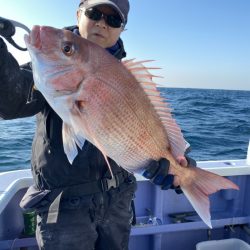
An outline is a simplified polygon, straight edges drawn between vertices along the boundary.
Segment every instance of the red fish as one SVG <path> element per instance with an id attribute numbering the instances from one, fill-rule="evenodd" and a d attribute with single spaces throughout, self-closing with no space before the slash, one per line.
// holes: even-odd
<path id="1" fill-rule="evenodd" d="M 152 76 L 142 62 L 131 60 L 120 62 L 102 48 L 95 44 L 68 31 L 47 27 L 34 26 L 29 36 L 24 37 L 31 56 L 34 74 L 35 85 L 40 90 L 51 106 L 63 120 L 63 136 L 64 150 L 71 163 L 77 154 L 77 146 L 81 148 L 86 139 L 98 147 L 103 154 L 108 164 L 108 157 L 112 158 L 122 167 L 131 172 L 137 172 L 143 170 L 144 166 L 152 159 L 157 160 L 164 157 L 170 161 L 170 172 L 178 178 L 181 188 L 197 212 L 206 224 L 211 227 L 208 195 L 222 189 L 238 189 L 237 185 L 225 178 L 198 168 L 184 168 L 179 164 L 177 159 L 184 156 L 186 145 L 181 130 L 173 118 L 167 103 L 161 96 L 152 80 Z"/>

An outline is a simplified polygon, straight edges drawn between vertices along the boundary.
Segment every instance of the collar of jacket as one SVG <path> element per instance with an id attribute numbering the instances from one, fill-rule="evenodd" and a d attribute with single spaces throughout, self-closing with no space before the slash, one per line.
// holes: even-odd
<path id="1" fill-rule="evenodd" d="M 106 48 L 107 51 L 119 60 L 120 60 L 125 57 L 126 57 L 126 53 L 124 47 L 123 42 L 121 38 L 119 38 L 115 45 L 109 48 Z M 74 25 L 74 26 L 65 27 L 64 29 L 69 30 L 78 35 L 80 35 L 79 31 L 78 26 Z"/>

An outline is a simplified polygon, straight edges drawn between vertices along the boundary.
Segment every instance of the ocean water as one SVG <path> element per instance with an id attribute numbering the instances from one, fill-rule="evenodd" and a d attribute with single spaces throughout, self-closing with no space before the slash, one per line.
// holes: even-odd
<path id="1" fill-rule="evenodd" d="M 166 97 L 171 106 L 173 115 L 182 129 L 185 138 L 191 145 L 192 151 L 188 154 L 196 160 L 214 160 L 245 159 L 250 136 L 250 91 L 217 90 L 173 88 L 160 88 L 161 94 Z M 31 146 L 35 128 L 35 117 L 30 118 L 26 118 L 7 121 L 0 120 L 0 172 L 12 170 L 30 168 Z"/>

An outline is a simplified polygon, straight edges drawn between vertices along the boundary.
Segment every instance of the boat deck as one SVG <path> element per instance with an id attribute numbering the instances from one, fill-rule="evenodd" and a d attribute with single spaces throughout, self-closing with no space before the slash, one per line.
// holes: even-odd
<path id="1" fill-rule="evenodd" d="M 209 171 L 225 176 L 240 186 L 240 191 L 230 190 L 222 190 L 210 196 L 212 224 L 213 229 L 209 229 L 196 214 L 189 202 L 184 195 L 178 195 L 172 190 L 162 191 L 145 179 L 136 175 L 138 182 L 138 188 L 135 201 L 137 220 L 137 224 L 132 228 L 130 240 L 130 250 L 140 249 L 147 250 L 159 249 L 192 250 L 200 242 L 212 239 L 213 240 L 232 238 L 238 238 L 250 244 L 250 167 L 245 160 L 232 160 L 228 161 L 216 161 L 198 162 L 198 166 Z M 30 170 L 19 170 L 8 172 L 0 173 L 0 249 L 18 249 L 22 247 L 27 247 L 27 249 L 36 249 L 36 242 L 34 237 L 26 238 L 20 238 L 24 225 L 22 212 L 18 205 L 20 200 L 28 187 L 33 183 Z"/>

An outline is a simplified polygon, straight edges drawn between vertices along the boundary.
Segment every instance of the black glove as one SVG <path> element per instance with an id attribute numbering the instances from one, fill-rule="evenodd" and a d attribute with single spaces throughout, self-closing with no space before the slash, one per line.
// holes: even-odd
<path id="1" fill-rule="evenodd" d="M 2 38 L 0 36 L 0 66 L 2 65 L 5 59 L 5 57 L 8 51 L 7 48 L 7 46 Z"/>
<path id="2" fill-rule="evenodd" d="M 161 186 L 162 191 L 163 190 L 174 189 L 177 194 L 179 194 L 183 193 L 180 187 L 181 186 L 176 187 L 173 185 L 174 179 L 174 175 L 170 174 L 168 174 L 170 163 L 167 159 L 163 158 L 162 158 L 158 161 L 152 160 L 146 168 L 142 175 L 146 178 L 150 180 L 153 184 Z M 196 161 L 191 158 L 186 156 L 186 159 L 188 163 L 188 166 L 196 166 Z"/>
<path id="3" fill-rule="evenodd" d="M 153 184 L 161 186 L 162 189 L 165 190 L 169 189 L 172 185 L 174 180 L 174 176 L 170 174 L 168 174 L 170 163 L 167 159 L 163 158 L 158 161 L 152 160 L 146 168 L 142 175 L 146 178 L 150 180 Z"/>

